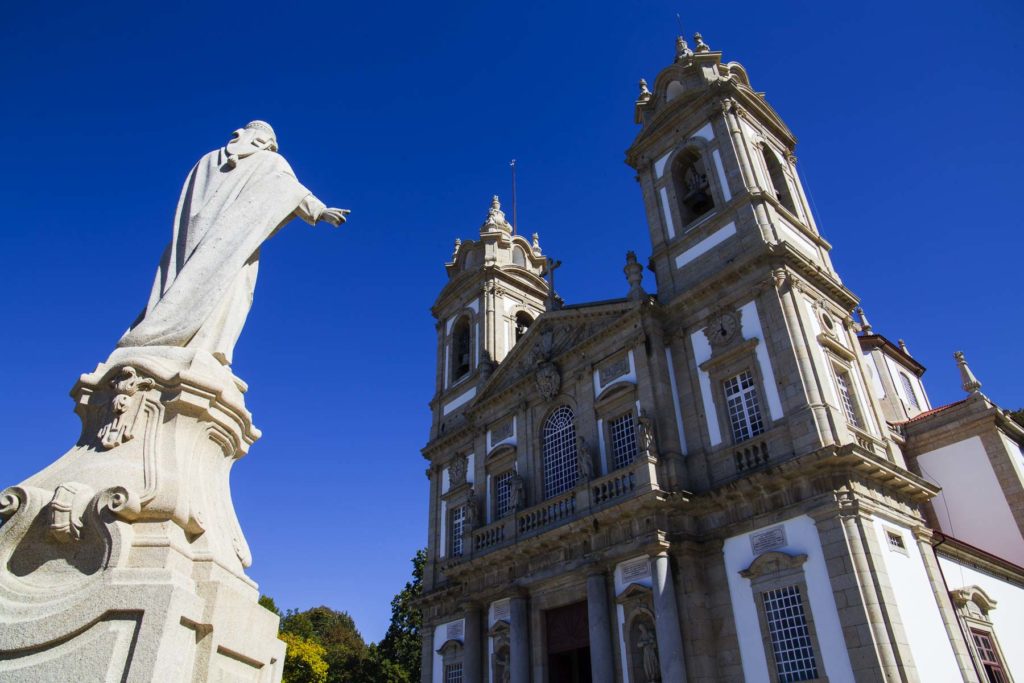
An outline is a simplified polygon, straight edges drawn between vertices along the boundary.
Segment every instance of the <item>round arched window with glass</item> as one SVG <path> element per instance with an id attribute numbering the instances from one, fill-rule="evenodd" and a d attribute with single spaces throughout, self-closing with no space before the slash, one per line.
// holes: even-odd
<path id="1" fill-rule="evenodd" d="M 543 431 L 543 451 L 544 497 L 549 498 L 572 488 L 576 484 L 578 474 L 576 454 L 576 434 L 573 411 L 567 406 L 561 406 L 546 420 Z"/>

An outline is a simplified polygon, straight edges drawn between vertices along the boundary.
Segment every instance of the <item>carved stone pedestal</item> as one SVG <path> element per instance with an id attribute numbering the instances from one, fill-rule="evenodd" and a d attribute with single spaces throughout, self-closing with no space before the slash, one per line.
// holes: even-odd
<path id="1" fill-rule="evenodd" d="M 244 574 L 252 560 L 232 505 L 229 486 L 230 467 L 260 435 L 243 403 L 244 384 L 207 353 L 159 347 L 119 349 L 93 373 L 83 375 L 72 391 L 83 426 L 78 444 L 50 466 L 0 496 L 0 680 L 37 681 L 280 681 L 285 647 L 277 638 L 278 617 L 258 605 L 257 585 Z"/>

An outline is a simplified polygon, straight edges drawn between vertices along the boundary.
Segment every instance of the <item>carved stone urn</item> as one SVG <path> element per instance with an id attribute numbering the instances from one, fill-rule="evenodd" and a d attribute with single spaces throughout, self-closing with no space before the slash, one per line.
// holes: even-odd
<path id="1" fill-rule="evenodd" d="M 121 348 L 93 372 L 82 376 L 71 391 L 83 426 L 79 441 L 55 463 L 0 496 L 0 680 L 39 681 L 280 681 L 285 645 L 276 638 L 279 617 L 258 605 L 257 585 L 244 574 L 252 559 L 232 505 L 229 484 L 230 468 L 260 436 L 243 401 L 244 384 L 209 354 L 174 347 Z"/>

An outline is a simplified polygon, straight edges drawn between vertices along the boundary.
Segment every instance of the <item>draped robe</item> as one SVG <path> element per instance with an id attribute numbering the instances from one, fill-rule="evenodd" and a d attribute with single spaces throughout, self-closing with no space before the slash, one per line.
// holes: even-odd
<path id="1" fill-rule="evenodd" d="M 252 303 L 261 244 L 296 214 L 313 225 L 325 207 L 299 182 L 286 160 L 274 151 L 261 150 L 238 159 L 234 169 L 227 164 L 228 154 L 224 148 L 206 154 L 189 173 L 176 210 L 172 240 L 162 257 L 146 309 L 118 342 L 118 347 L 171 346 L 205 350 L 227 365 L 231 362 L 233 349 Z"/>

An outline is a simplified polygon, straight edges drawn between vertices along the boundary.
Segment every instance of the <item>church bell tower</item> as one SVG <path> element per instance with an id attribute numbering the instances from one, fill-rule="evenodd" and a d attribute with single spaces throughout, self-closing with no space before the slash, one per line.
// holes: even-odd
<path id="1" fill-rule="evenodd" d="M 433 417 L 432 438 L 443 434 L 451 421 L 460 419 L 461 408 L 474 398 L 477 391 L 534 320 L 545 310 L 549 289 L 543 275 L 547 262 L 535 232 L 530 241 L 515 232 L 501 208 L 499 198 L 494 196 L 477 240 L 456 240 L 452 260 L 445 265 L 449 280 L 435 302 L 432 311 L 437 320 L 438 342 L 436 389 L 432 407 Z"/>
<path id="2" fill-rule="evenodd" d="M 693 415 L 703 429 L 687 436 L 691 449 L 708 453 L 706 469 L 690 466 L 706 486 L 772 462 L 836 445 L 857 444 L 875 454 L 903 461 L 888 437 L 883 415 L 856 340 L 857 325 L 851 315 L 858 299 L 842 283 L 830 260 L 830 244 L 819 234 L 796 169 L 795 137 L 761 92 L 753 90 L 746 70 L 737 62 L 727 62 L 696 33 L 693 50 L 681 36 L 677 41 L 674 61 L 657 76 L 651 88 L 641 79 L 634 119 L 641 129 L 626 154 L 626 162 L 636 170 L 646 209 L 658 295 L 675 331 L 677 357 L 690 357 L 701 400 Z"/>

